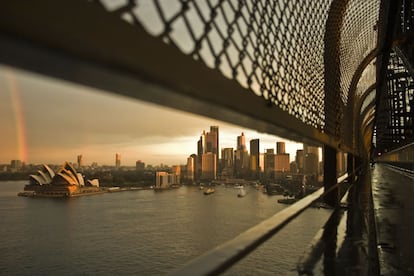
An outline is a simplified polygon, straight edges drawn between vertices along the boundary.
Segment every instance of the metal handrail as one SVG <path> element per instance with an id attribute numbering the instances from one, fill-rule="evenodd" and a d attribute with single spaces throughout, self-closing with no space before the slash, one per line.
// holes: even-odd
<path id="1" fill-rule="evenodd" d="M 259 246 L 275 234 L 315 202 L 321 199 L 326 195 L 336 189 L 343 182 L 355 174 L 349 175 L 347 173 L 337 178 L 337 184 L 331 187 L 325 192 L 323 187 L 309 195 L 265 220 L 254 226 L 230 240 L 224 243 L 196 258 L 178 270 L 171 273 L 171 275 L 216 275 L 225 271 L 253 251 Z"/>

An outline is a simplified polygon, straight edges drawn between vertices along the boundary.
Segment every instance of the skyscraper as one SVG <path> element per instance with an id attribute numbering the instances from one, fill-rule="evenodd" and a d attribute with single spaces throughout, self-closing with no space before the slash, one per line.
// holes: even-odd
<path id="1" fill-rule="evenodd" d="M 260 156 L 259 147 L 259 139 L 254 139 L 250 140 L 250 168 L 252 175 L 252 176 L 257 177 L 259 173 L 260 169 L 259 156 Z"/>
<path id="2" fill-rule="evenodd" d="M 216 176 L 217 166 L 219 158 L 219 146 L 218 148 L 219 140 L 219 130 L 218 126 L 210 126 L 210 132 L 203 131 L 202 135 L 201 135 L 197 145 L 197 150 L 198 160 L 197 165 L 198 171 L 197 176 L 201 176 L 206 173 L 203 173 L 203 168 L 205 168 L 203 161 L 204 159 L 203 155 L 209 153 L 213 153 L 215 157 L 215 161 L 213 163 L 215 167 L 214 169 L 215 173 L 214 174 L 214 179 Z"/>
<path id="3" fill-rule="evenodd" d="M 219 156 L 219 127 L 217 126 L 210 126 L 210 134 L 212 137 L 212 148 L 211 152 L 215 153 L 216 155 L 216 164 L 218 164 Z"/>
<path id="4" fill-rule="evenodd" d="M 77 156 L 77 161 L 78 169 L 81 168 L 82 168 L 83 164 L 83 156 L 82 154 Z"/>
<path id="5" fill-rule="evenodd" d="M 240 136 L 237 137 L 237 149 L 235 150 L 241 149 L 239 150 L 244 150 L 246 149 L 245 138 L 243 131 Z"/>
<path id="6" fill-rule="evenodd" d="M 195 177 L 196 179 L 200 178 L 202 170 L 202 155 L 204 154 L 205 142 L 205 131 L 204 130 L 201 136 L 197 143 L 197 156 L 195 172 Z"/>
<path id="7" fill-rule="evenodd" d="M 195 170 L 196 156 L 194 155 L 192 155 L 187 158 L 186 171 L 186 180 L 191 183 L 193 183 L 194 179 Z"/>
<path id="8" fill-rule="evenodd" d="M 181 166 L 179 165 L 173 165 L 171 168 L 171 173 L 179 176 L 181 175 Z"/>
<path id="9" fill-rule="evenodd" d="M 285 148 L 285 142 L 277 142 L 276 145 L 277 152 L 275 153 L 280 154 L 284 154 L 286 153 Z"/>
<path id="10" fill-rule="evenodd" d="M 244 133 L 242 132 L 240 136 L 237 137 L 237 148 L 235 152 L 235 175 L 238 177 L 243 177 L 247 176 L 249 168 L 249 156 L 246 148 L 245 139 Z"/>
<path id="11" fill-rule="evenodd" d="M 201 179 L 208 180 L 212 180 L 216 179 L 216 156 L 215 154 L 211 152 L 207 152 L 202 155 L 202 168 Z"/>
<path id="12" fill-rule="evenodd" d="M 285 148 L 285 142 L 277 142 L 276 145 L 277 152 L 275 156 L 275 172 L 286 172 L 290 171 L 290 157 L 288 153 L 286 153 Z"/>
<path id="13" fill-rule="evenodd" d="M 121 164 L 121 154 L 117 153 L 116 152 L 115 161 L 115 166 L 116 168 L 120 168 Z"/>
<path id="14" fill-rule="evenodd" d="M 290 170 L 290 158 L 289 154 L 286 153 L 280 154 L 279 153 L 275 155 L 275 172 L 289 172 Z"/>
<path id="15" fill-rule="evenodd" d="M 234 152 L 233 148 L 223 148 L 221 151 L 221 177 L 224 178 L 231 178 L 233 177 L 234 169 Z"/>
<path id="16" fill-rule="evenodd" d="M 233 148 L 224 148 L 223 150 L 222 148 L 221 154 L 222 158 L 223 168 L 233 168 L 234 164 L 234 153 Z"/>
<path id="17" fill-rule="evenodd" d="M 275 165 L 275 158 L 274 149 L 266 149 L 266 151 L 264 155 L 264 172 L 267 178 L 268 177 L 274 177 Z"/>
<path id="18" fill-rule="evenodd" d="M 298 173 L 303 173 L 304 165 L 304 150 L 298 150 L 296 151 L 296 155 L 295 162 L 296 160 L 297 169 Z"/>
<path id="19" fill-rule="evenodd" d="M 319 171 L 319 147 L 309 146 L 305 144 L 304 145 L 304 173 L 308 175 L 313 175 L 317 176 Z"/>

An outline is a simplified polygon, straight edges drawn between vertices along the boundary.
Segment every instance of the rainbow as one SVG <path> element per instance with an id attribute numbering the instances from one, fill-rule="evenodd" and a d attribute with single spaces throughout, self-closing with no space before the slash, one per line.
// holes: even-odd
<path id="1" fill-rule="evenodd" d="M 23 162 L 27 162 L 28 153 L 27 148 L 26 129 L 24 112 L 23 111 L 20 92 L 19 86 L 14 73 L 10 70 L 6 70 L 6 77 L 11 98 L 11 102 L 13 110 L 15 122 L 16 129 L 16 133 L 19 159 Z"/>

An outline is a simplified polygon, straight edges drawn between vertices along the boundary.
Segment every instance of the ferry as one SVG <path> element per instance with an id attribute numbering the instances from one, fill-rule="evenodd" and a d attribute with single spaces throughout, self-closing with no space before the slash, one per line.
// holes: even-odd
<path id="1" fill-rule="evenodd" d="M 237 195 L 237 197 L 244 197 L 247 193 L 244 187 L 241 187 Z"/>
<path id="2" fill-rule="evenodd" d="M 204 192 L 205 195 L 209 195 L 215 192 L 215 189 L 210 187 L 211 188 L 207 188 Z"/>

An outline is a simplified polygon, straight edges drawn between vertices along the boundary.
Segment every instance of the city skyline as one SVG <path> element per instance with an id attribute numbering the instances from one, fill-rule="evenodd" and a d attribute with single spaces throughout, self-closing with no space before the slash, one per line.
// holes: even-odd
<path id="1" fill-rule="evenodd" d="M 100 165 L 114 165 L 114 157 L 117 152 L 122 156 L 121 166 L 133 166 L 138 159 L 148 164 L 158 165 L 162 163 L 168 165 L 185 164 L 188 156 L 197 152 L 197 138 L 211 126 L 220 126 L 219 149 L 237 146 L 237 137 L 243 132 L 246 138 L 246 145 L 249 151 L 249 140 L 260 139 L 260 152 L 262 153 L 268 148 L 275 148 L 278 141 L 286 141 L 286 151 L 291 154 L 291 160 L 293 160 L 297 149 L 302 148 L 302 144 L 286 140 L 273 135 L 265 134 L 197 115 L 154 105 L 149 103 L 114 95 L 88 87 L 48 78 L 0 66 L 0 121 L 2 137 L 0 163 L 6 164 L 13 160 L 21 160 L 27 163 L 39 164 L 44 163 L 59 163 L 63 161 L 76 162 L 78 155 L 83 155 L 82 162 L 86 165 L 96 162 Z"/>

